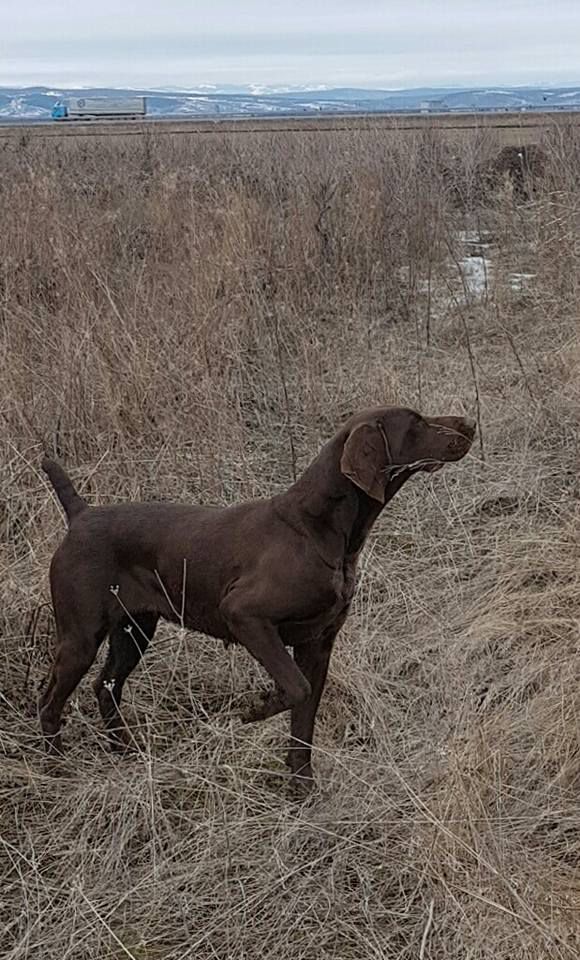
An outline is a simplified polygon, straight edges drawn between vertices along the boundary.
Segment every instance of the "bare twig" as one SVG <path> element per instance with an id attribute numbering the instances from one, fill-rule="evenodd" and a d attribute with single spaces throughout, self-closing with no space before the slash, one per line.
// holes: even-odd
<path id="1" fill-rule="evenodd" d="M 434 899 L 430 900 L 429 910 L 422 937 L 419 954 L 419 960 L 424 960 L 426 953 L 426 947 L 431 927 L 433 922 L 434 908 Z"/>
<path id="2" fill-rule="evenodd" d="M 273 314 L 273 331 L 276 347 L 279 373 L 283 391 L 286 414 L 286 424 L 290 449 L 291 459 L 291 467 L 293 480 L 296 481 L 297 477 L 297 464 L 290 404 L 280 340 L 277 314 Z"/>

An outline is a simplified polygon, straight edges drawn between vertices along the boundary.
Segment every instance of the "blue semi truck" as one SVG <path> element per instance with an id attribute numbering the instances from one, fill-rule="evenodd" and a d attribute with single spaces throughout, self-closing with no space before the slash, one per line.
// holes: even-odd
<path id="1" fill-rule="evenodd" d="M 72 120 L 127 119 L 142 119 L 146 116 L 147 108 L 146 97 L 136 96 L 119 98 L 107 97 L 73 97 L 60 100 L 54 105 L 51 116 L 53 120 Z"/>

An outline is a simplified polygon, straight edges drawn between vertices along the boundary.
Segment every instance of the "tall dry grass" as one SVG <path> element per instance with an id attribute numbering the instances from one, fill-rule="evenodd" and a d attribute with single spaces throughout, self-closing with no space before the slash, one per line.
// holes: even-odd
<path id="1" fill-rule="evenodd" d="M 517 203 L 506 179 L 482 185 L 481 167 L 497 150 L 490 133 L 450 145 L 435 130 L 401 140 L 376 132 L 69 140 L 13 139 L 0 147 L 0 713 L 0 941 L 6 960 L 161 960 L 189 958 L 536 960 L 577 957 L 580 951 L 579 546 L 579 140 L 558 125 L 545 140 L 546 172 L 530 201 Z M 431 413 L 478 412 L 481 442 L 467 462 L 406 486 L 381 520 L 364 554 L 354 609 L 336 649 L 317 729 L 318 792 L 303 806 L 286 797 L 283 764 L 286 717 L 248 728 L 234 719 L 238 702 L 263 678 L 244 653 L 164 627 L 128 686 L 126 711 L 143 744 L 138 756 L 118 762 L 108 754 L 88 681 L 74 695 L 65 730 L 69 770 L 57 778 L 43 768 L 34 701 L 50 660 L 52 633 L 46 573 L 64 525 L 37 465 L 43 446 L 58 454 L 91 501 L 162 498 L 227 503 L 282 489 L 350 411 L 374 402 L 411 404 Z M 482 286 L 474 292 L 465 276 L 466 230 L 491 240 Z"/>

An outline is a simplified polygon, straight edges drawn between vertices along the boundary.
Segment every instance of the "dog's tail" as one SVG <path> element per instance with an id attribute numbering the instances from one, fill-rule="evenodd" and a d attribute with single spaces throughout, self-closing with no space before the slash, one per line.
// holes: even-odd
<path id="1" fill-rule="evenodd" d="M 62 467 L 56 462 L 45 455 L 41 464 L 42 469 L 46 473 L 67 516 L 69 523 L 76 516 L 87 508 L 88 504 L 77 492 L 74 487 L 72 482 Z"/>

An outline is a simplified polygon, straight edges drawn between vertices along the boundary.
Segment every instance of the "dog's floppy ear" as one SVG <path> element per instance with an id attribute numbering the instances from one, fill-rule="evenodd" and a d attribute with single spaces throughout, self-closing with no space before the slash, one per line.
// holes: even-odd
<path id="1" fill-rule="evenodd" d="M 346 440 L 341 458 L 340 467 L 342 473 L 367 494 L 382 504 L 385 500 L 385 471 L 389 464 L 385 440 L 377 426 L 367 423 L 363 423 L 353 429 Z"/>

